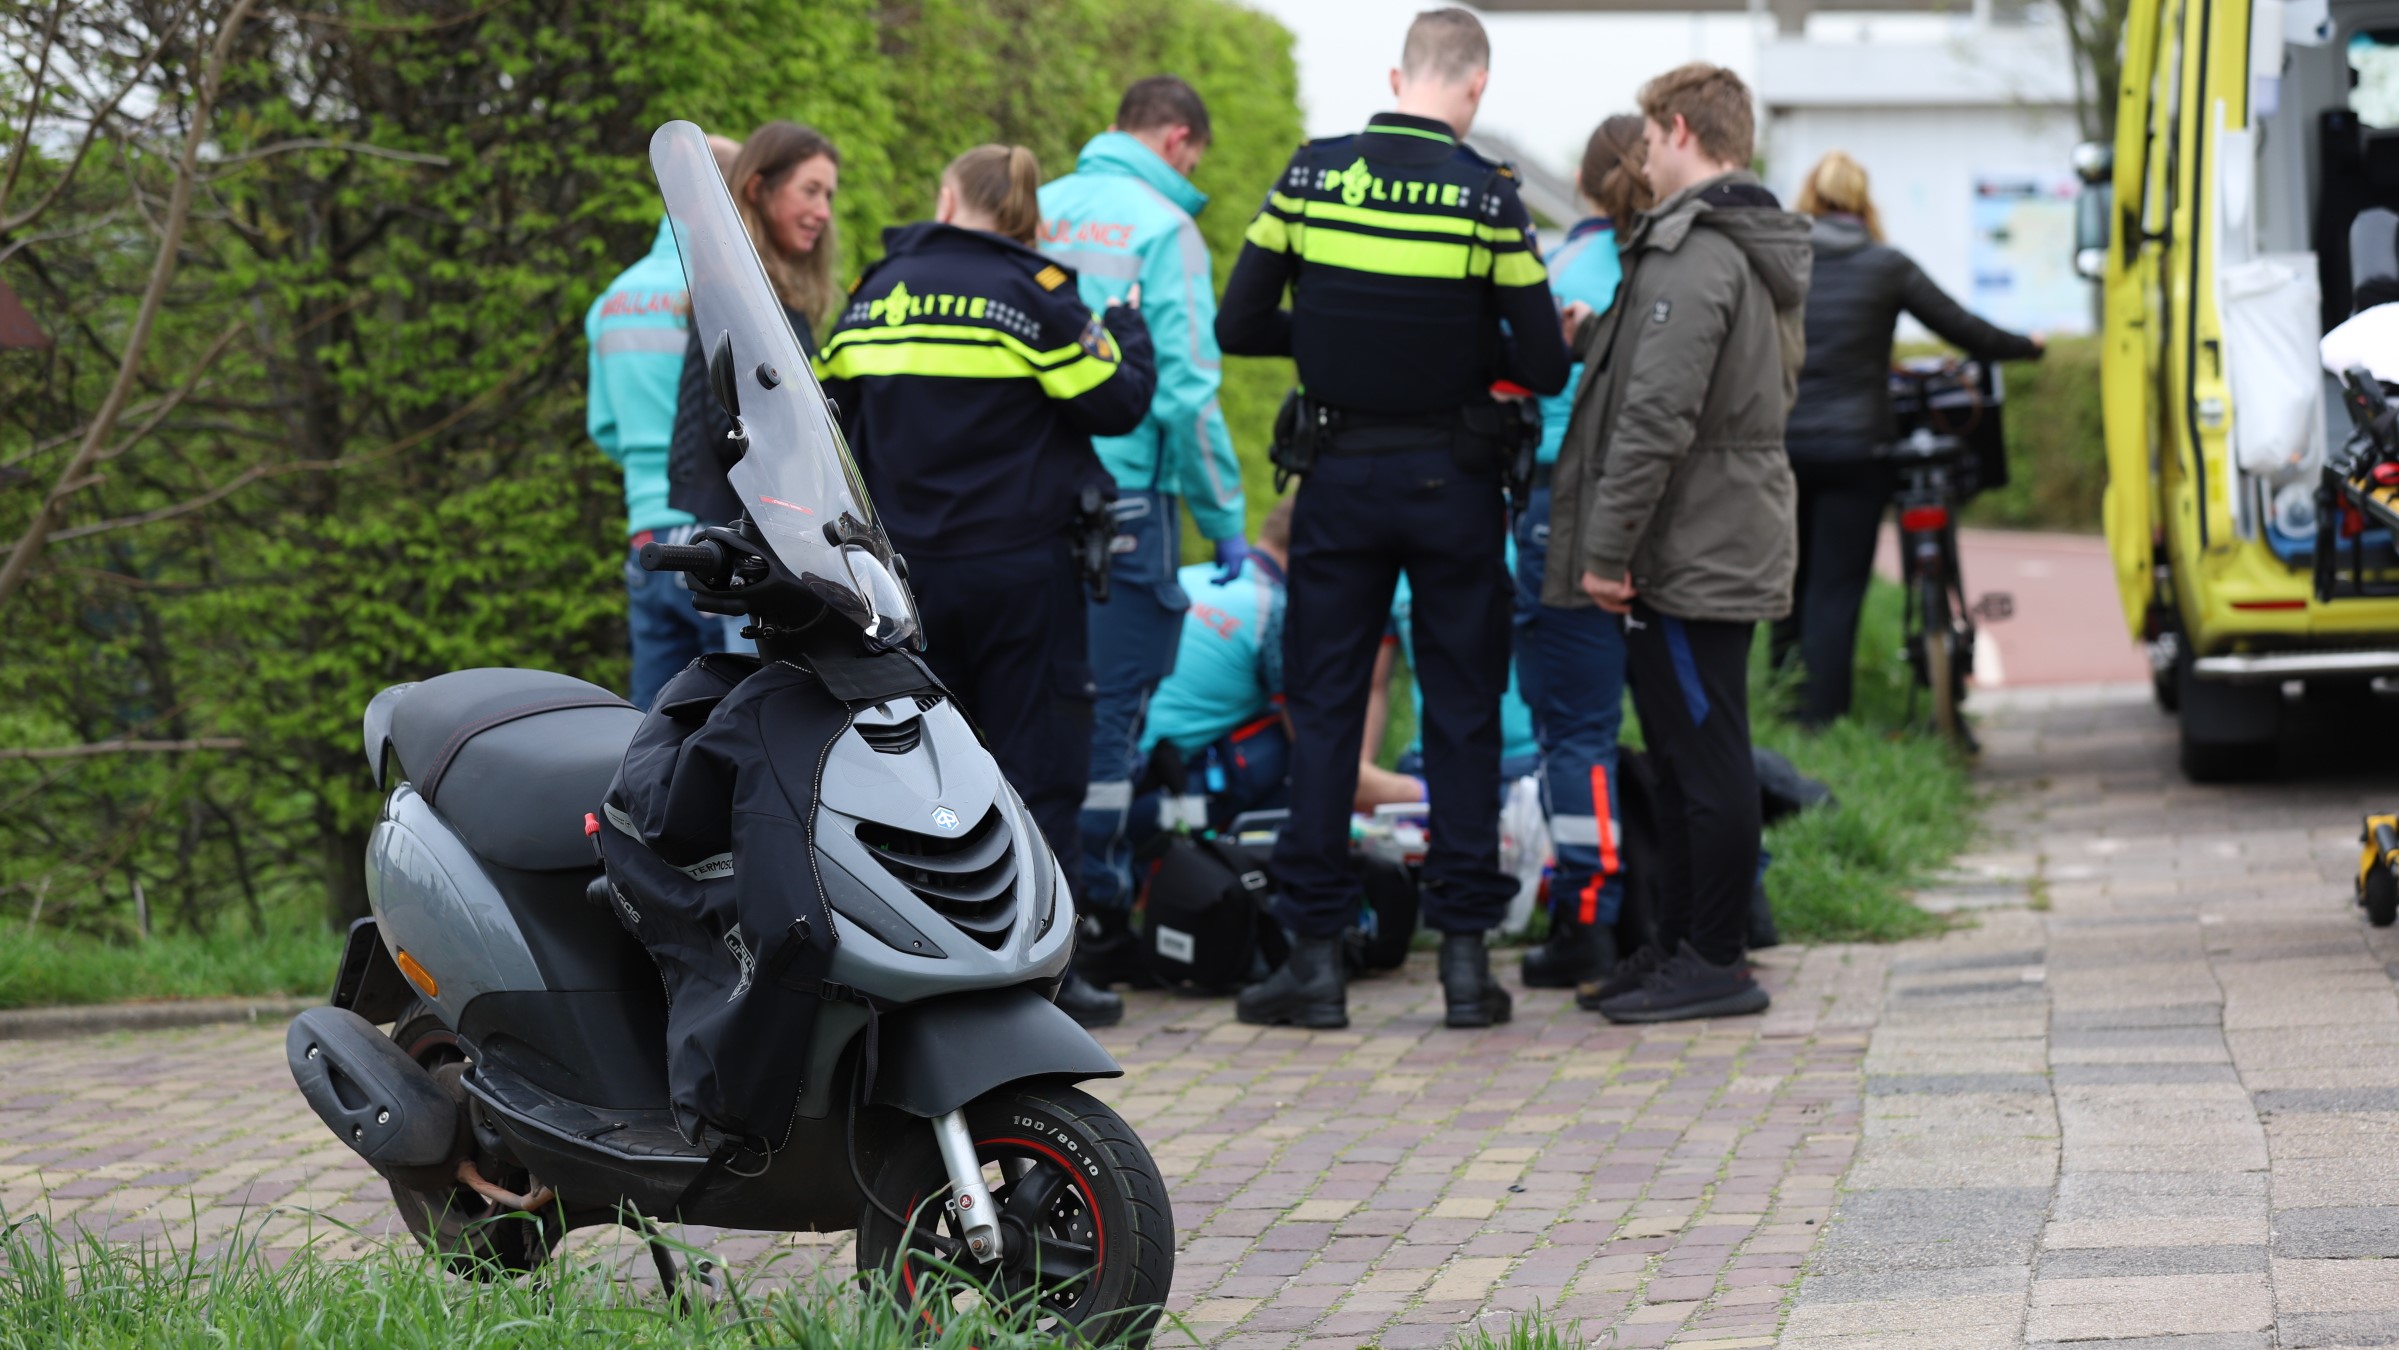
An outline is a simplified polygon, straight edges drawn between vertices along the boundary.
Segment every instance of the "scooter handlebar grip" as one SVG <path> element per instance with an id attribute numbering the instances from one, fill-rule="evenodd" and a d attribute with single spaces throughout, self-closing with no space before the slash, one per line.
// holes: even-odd
<path id="1" fill-rule="evenodd" d="M 643 545 L 638 554 L 639 565 L 646 571 L 674 571 L 700 573 L 722 570 L 723 560 L 721 548 L 713 543 L 682 545 L 651 542 Z"/>

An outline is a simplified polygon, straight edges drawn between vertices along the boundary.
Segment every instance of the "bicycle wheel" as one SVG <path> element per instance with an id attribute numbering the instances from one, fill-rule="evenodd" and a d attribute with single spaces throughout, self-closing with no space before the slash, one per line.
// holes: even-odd
<path id="1" fill-rule="evenodd" d="M 1938 577 L 1926 576 L 1917 581 L 1917 604 L 1921 622 L 1922 672 L 1929 696 L 1933 728 L 1942 738 L 1954 744 L 1962 741 L 1961 687 L 1965 672 L 1959 669 L 1960 645 L 1951 612 L 1947 587 Z"/>

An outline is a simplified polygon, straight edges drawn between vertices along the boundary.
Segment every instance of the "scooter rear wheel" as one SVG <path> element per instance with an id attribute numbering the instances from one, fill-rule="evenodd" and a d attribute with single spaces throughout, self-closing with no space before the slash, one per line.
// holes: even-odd
<path id="1" fill-rule="evenodd" d="M 1024 1311 L 1033 1325 L 1097 1341 L 1120 1337 L 1133 1346 L 1147 1345 L 1166 1300 L 1172 1277 L 1174 1233 L 1170 1204 L 1156 1165 L 1130 1127 L 1108 1107 L 1078 1089 L 1003 1089 L 967 1106 L 966 1117 L 1003 1229 L 1007 1255 L 987 1267 L 969 1257 L 955 1216 L 946 1209 L 948 1178 L 930 1127 L 917 1125 L 888 1150 L 873 1185 L 881 1203 L 916 1220 L 907 1231 L 870 1204 L 859 1227 L 856 1261 L 861 1272 L 889 1272 L 897 1292 L 932 1329 L 978 1300 Z"/>
<path id="2" fill-rule="evenodd" d="M 439 1192 L 419 1190 L 387 1178 L 403 1222 L 420 1243 L 453 1273 L 485 1279 L 503 1279 L 534 1270 L 546 1262 L 563 1232 L 562 1218 L 555 1204 L 541 1214 L 505 1210 L 461 1183 Z M 419 1003 L 403 1014 L 394 1027 L 393 1040 L 417 1062 L 445 1082 L 467 1060 L 454 1032 Z M 473 1155 L 482 1174 L 521 1192 L 531 1187 L 531 1177 L 476 1148 Z"/>

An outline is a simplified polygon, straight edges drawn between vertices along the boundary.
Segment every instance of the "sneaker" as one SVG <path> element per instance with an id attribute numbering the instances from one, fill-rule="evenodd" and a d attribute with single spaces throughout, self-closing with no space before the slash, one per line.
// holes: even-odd
<path id="1" fill-rule="evenodd" d="M 1600 1001 L 1599 1012 L 1613 1023 L 1652 1023 L 1756 1014 L 1765 1011 L 1770 1002 L 1767 992 L 1754 981 L 1745 960 L 1722 966 L 1710 964 L 1685 941 L 1639 988 Z"/>
<path id="2" fill-rule="evenodd" d="M 1576 1003 L 1579 1009 L 1598 1012 L 1601 1003 L 1638 989 L 1661 965 L 1659 949 L 1653 941 L 1639 948 L 1631 955 L 1618 960 L 1611 971 L 1600 979 L 1578 982 L 1576 989 Z"/>

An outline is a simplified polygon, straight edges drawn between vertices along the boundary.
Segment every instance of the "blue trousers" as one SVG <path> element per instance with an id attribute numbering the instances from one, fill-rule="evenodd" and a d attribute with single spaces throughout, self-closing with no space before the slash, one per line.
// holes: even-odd
<path id="1" fill-rule="evenodd" d="M 1189 759 L 1185 797 L 1204 799 L 1207 829 L 1221 832 L 1244 812 L 1279 809 L 1287 804 L 1290 742 L 1279 721 L 1252 724 L 1214 743 Z M 1128 839 L 1135 848 L 1167 828 L 1167 795 L 1153 790 L 1136 798 L 1129 814 Z"/>
<path id="2" fill-rule="evenodd" d="M 1508 674 L 1511 588 L 1505 561 L 1507 526 L 1497 470 L 1462 470 L 1446 434 L 1394 429 L 1359 433 L 1320 458 L 1299 489 L 1294 509 L 1285 627 L 1285 685 L 1293 733 L 1290 821 L 1279 837 L 1270 868 L 1282 894 L 1282 919 L 1302 937 L 1333 937 L 1356 921 L 1363 898 L 1349 859 L 1349 827 L 1369 684 L 1398 578 L 1404 569 L 1412 588 L 1415 674 L 1424 695 L 1422 742 L 1431 801 L 1428 850 L 1422 873 L 1424 922 L 1443 933 L 1479 932 L 1499 925 L 1518 886 L 1499 866 L 1500 702 Z"/>
<path id="3" fill-rule="evenodd" d="M 1178 580 L 1180 528 L 1176 497 L 1158 491 L 1123 491 L 1113 506 L 1118 531 L 1110 569 L 1110 601 L 1087 604 L 1088 650 L 1095 689 L 1089 779 L 1080 813 L 1083 902 L 1091 907 L 1129 909 L 1133 900 L 1131 811 L 1134 785 L 1144 766 L 1140 751 L 1148 703 L 1174 666 L 1184 614 L 1190 603 Z"/>
<path id="4" fill-rule="evenodd" d="M 713 652 L 756 650 L 753 642 L 738 635 L 747 622 L 743 616 L 723 616 L 697 611 L 679 573 L 651 573 L 639 567 L 637 550 L 628 549 L 625 566 L 632 662 L 630 702 L 645 711 L 665 683 L 700 655 Z M 658 538 L 665 541 L 670 532 L 661 531 Z"/>
<path id="5" fill-rule="evenodd" d="M 1550 489 L 1536 488 L 1516 525 L 1517 558 L 1514 615 L 1518 686 L 1532 712 L 1541 754 L 1542 798 L 1557 859 L 1549 893 L 1553 909 L 1589 926 L 1615 923 L 1623 898 L 1617 794 L 1618 744 L 1626 685 L 1626 646 L 1622 620 L 1595 607 L 1551 607 L 1540 602 L 1549 538 Z"/>

